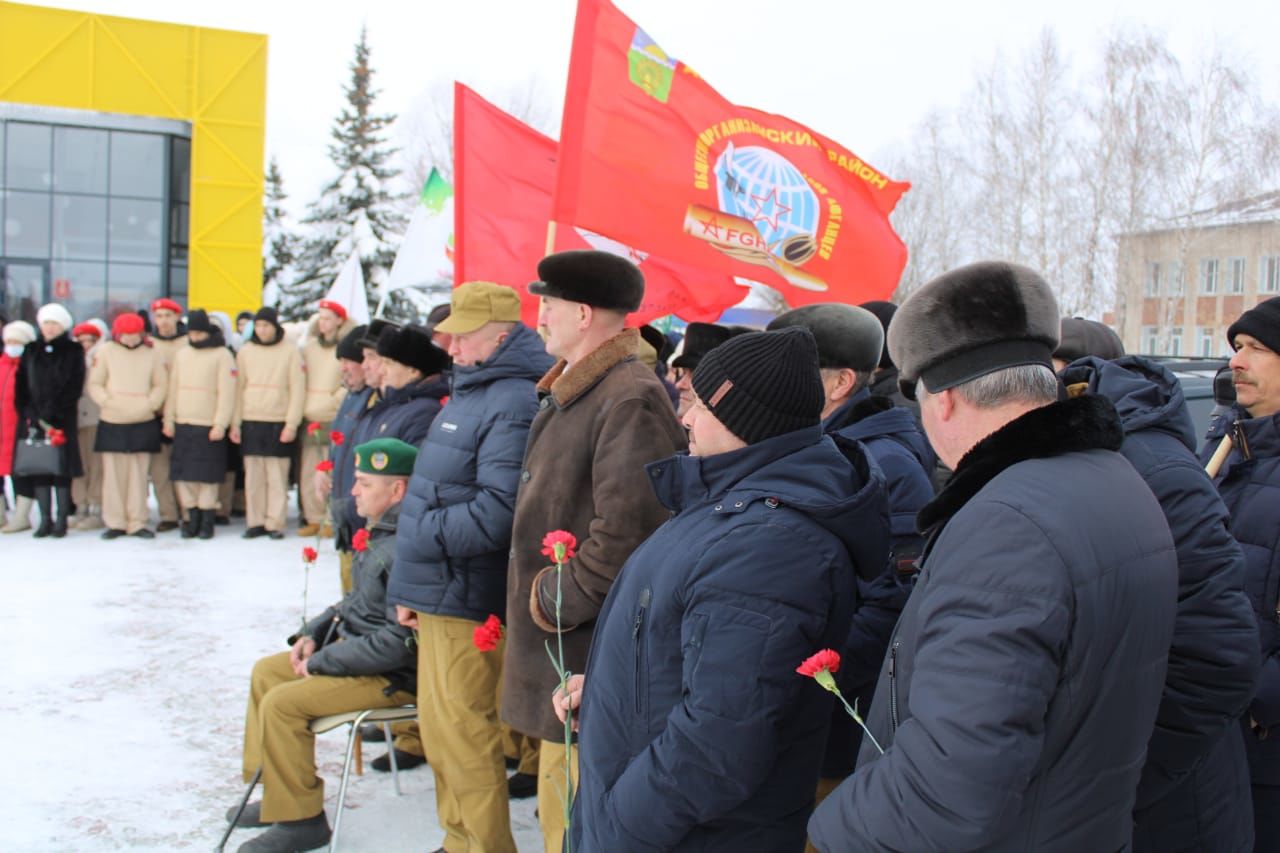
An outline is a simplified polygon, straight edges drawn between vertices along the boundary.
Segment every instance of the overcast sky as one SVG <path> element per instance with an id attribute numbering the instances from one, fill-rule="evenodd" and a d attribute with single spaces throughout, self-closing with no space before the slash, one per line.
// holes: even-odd
<path id="1" fill-rule="evenodd" d="M 691 66 L 732 102 L 786 115 L 811 126 L 873 162 L 889 157 L 930 109 L 958 105 L 976 76 L 999 53 L 1019 57 L 1047 25 L 1055 28 L 1065 57 L 1078 67 L 1093 63 L 1105 35 L 1119 28 L 1144 28 L 1167 34 L 1171 48 L 1188 66 L 1217 43 L 1257 78 L 1271 103 L 1280 101 L 1280 68 L 1275 41 L 1280 30 L 1280 4 L 1272 0 L 1218 0 L 1211 5 L 1183 0 L 1077 0 L 1072 4 L 998 0 L 865 3 L 858 0 L 614 0 L 668 52 Z M 316 195 L 333 171 L 324 152 L 361 24 L 368 26 L 381 110 L 404 115 L 444 81 L 458 79 L 495 101 L 534 82 L 554 114 L 562 103 L 575 8 L 575 0 L 366 0 L 362 2 L 271 0 L 85 0 L 71 5 L 88 11 L 263 33 L 270 37 L 266 155 L 278 157 L 295 211 Z"/>

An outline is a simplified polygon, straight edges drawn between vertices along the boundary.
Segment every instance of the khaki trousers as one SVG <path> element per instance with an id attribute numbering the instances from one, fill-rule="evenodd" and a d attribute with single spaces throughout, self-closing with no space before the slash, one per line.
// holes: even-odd
<path id="1" fill-rule="evenodd" d="M 504 723 L 502 727 L 504 755 L 519 762 L 516 772 L 530 776 L 537 776 L 539 767 L 539 740 L 515 731 Z M 499 698 L 501 693 L 499 688 Z"/>
<path id="2" fill-rule="evenodd" d="M 345 597 L 353 588 L 353 580 L 352 571 L 354 552 L 346 550 L 339 550 L 340 570 L 340 579 L 342 595 Z"/>
<path id="3" fill-rule="evenodd" d="M 539 746 L 538 809 L 546 853 L 560 853 L 563 849 L 566 822 L 564 804 L 565 783 L 564 776 L 565 755 L 566 747 L 570 752 L 570 773 L 575 797 L 577 793 L 578 773 L 578 749 L 576 745 L 567 746 L 542 739 Z"/>
<path id="4" fill-rule="evenodd" d="M 219 485 L 215 483 L 209 483 L 189 481 L 174 481 L 177 496 L 184 515 L 189 509 L 215 510 L 218 498 Z"/>
<path id="5" fill-rule="evenodd" d="M 269 531 L 282 531 L 286 528 L 288 477 L 290 460 L 286 457 L 246 456 L 244 457 L 245 479 L 247 527 L 264 527 Z"/>
<path id="6" fill-rule="evenodd" d="M 821 777 L 818 782 L 816 790 L 814 807 L 815 809 L 841 784 L 846 780 L 843 778 Z M 817 848 L 813 846 L 812 842 L 806 840 L 805 853 L 818 853 Z"/>
<path id="7" fill-rule="evenodd" d="M 102 503 L 102 519 L 107 528 L 124 531 L 131 534 L 146 527 L 149 513 L 147 503 L 147 474 L 151 453 L 102 453 L 97 455 L 101 460 L 103 470 Z"/>
<path id="8" fill-rule="evenodd" d="M 228 472 L 224 478 L 223 482 L 218 486 L 216 511 L 218 516 L 230 517 L 234 498 L 236 472 Z"/>
<path id="9" fill-rule="evenodd" d="M 496 689 L 501 679 L 503 644 L 492 652 L 481 652 L 474 646 L 473 635 L 478 623 L 467 619 L 419 613 L 418 710 L 425 754 L 435 774 L 438 816 L 447 835 L 442 846 L 449 853 L 516 853 L 510 826 L 509 803 Z"/>
<path id="10" fill-rule="evenodd" d="M 103 486 L 103 463 L 101 455 L 94 451 L 97 425 L 79 427 L 78 432 L 79 453 L 85 475 L 72 481 L 72 500 L 77 508 L 77 515 L 82 518 L 92 514 L 92 508 L 100 508 L 103 500 L 102 490 Z"/>
<path id="11" fill-rule="evenodd" d="M 312 476 L 318 463 L 328 457 L 329 447 L 327 438 L 330 424 L 322 424 L 322 430 L 316 435 L 303 435 L 300 439 L 302 444 L 301 457 L 298 473 L 300 498 L 302 514 L 306 523 L 319 525 L 325 523 L 327 512 L 326 501 L 319 498 L 312 487 Z M 317 446 L 317 436 L 325 436 L 324 443 Z"/>
<path id="12" fill-rule="evenodd" d="M 324 783 L 315 773 L 314 736 L 307 727 L 310 721 L 323 716 L 371 708 L 393 707 L 413 702 L 412 694 L 397 691 L 390 698 L 383 693 L 387 680 L 377 676 L 345 677 L 313 676 L 301 680 L 295 676 L 290 665 L 288 651 L 259 659 L 253 668 L 246 719 L 243 758 L 243 778 L 247 783 L 260 765 L 263 770 L 262 819 L 267 822 L 307 819 L 318 814 L 324 809 Z"/>
<path id="13" fill-rule="evenodd" d="M 170 476 L 172 444 L 162 443 L 160 452 L 151 455 L 149 474 L 156 496 L 160 522 L 177 522 L 179 517 L 177 497 Z"/>

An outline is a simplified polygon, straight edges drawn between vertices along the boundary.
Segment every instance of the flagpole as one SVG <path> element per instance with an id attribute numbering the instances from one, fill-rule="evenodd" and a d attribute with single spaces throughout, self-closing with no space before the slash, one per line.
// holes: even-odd
<path id="1" fill-rule="evenodd" d="M 553 220 L 548 223 L 545 255 L 549 255 L 552 254 L 554 250 L 556 230 L 556 222 Z"/>

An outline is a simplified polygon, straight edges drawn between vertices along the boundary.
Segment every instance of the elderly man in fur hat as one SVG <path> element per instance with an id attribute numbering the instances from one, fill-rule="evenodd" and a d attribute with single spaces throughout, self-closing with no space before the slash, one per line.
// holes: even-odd
<path id="1" fill-rule="evenodd" d="M 625 327 L 626 316 L 640 307 L 644 292 L 644 277 L 633 263 L 605 252 L 584 250 L 555 253 L 542 260 L 530 292 L 542 298 L 538 325 L 548 353 L 559 360 L 538 384 L 539 410 L 531 426 L 516 499 L 507 592 L 508 636 L 503 675 L 502 718 L 517 732 L 541 739 L 538 800 L 546 850 L 560 851 L 564 827 L 560 795 L 566 748 L 564 730 L 547 698 L 558 681 L 543 644 L 549 639 L 556 645 L 557 576 L 542 552 L 542 540 L 549 531 L 565 530 L 577 537 L 577 553 L 564 564 L 559 613 L 566 667 L 581 673 L 600 609 L 620 569 L 635 548 L 669 516 L 648 485 L 644 464 L 670 456 L 686 446 L 685 436 L 658 376 L 638 360 L 640 332 Z"/>
<path id="2" fill-rule="evenodd" d="M 904 394 L 917 398 L 930 443 L 955 475 L 918 517 L 927 538 L 920 577 L 895 629 L 868 723 L 884 754 L 864 739 L 857 771 L 817 808 L 808 826 L 818 850 L 909 850 L 1064 851 L 1126 849 L 1132 837 L 1135 793 L 1165 680 L 1177 599 L 1177 560 L 1167 522 L 1147 485 L 1118 452 L 1124 432 L 1111 401 L 1091 394 L 1062 401 L 1050 359 L 1059 341 L 1059 312 L 1049 285 L 1030 268 L 990 261 L 944 273 L 910 296 L 889 327 L 889 342 Z"/>

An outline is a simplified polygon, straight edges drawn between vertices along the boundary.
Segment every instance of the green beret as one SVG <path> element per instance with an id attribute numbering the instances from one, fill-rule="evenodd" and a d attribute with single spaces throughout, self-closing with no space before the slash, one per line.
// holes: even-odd
<path id="1" fill-rule="evenodd" d="M 407 477 L 411 475 L 416 461 L 418 450 L 414 446 L 396 438 L 379 438 L 356 446 L 354 452 L 355 469 L 359 472 L 378 475 L 400 477 Z"/>

